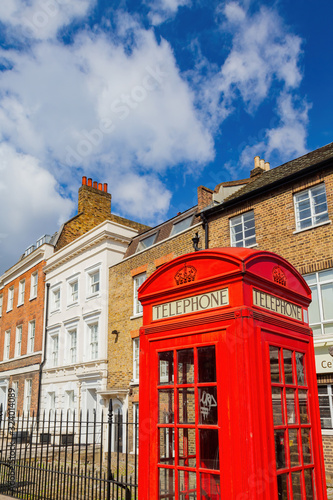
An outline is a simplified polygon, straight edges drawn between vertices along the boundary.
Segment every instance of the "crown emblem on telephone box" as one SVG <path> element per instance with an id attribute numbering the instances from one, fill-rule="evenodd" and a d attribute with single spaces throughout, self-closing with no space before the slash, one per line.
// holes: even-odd
<path id="1" fill-rule="evenodd" d="M 191 282 L 195 280 L 196 275 L 197 271 L 195 267 L 191 266 L 189 266 L 185 264 L 183 268 L 182 268 L 176 273 L 175 278 L 177 285 L 179 285 Z"/>
<path id="2" fill-rule="evenodd" d="M 273 280 L 278 283 L 282 285 L 286 286 L 287 282 L 287 279 L 285 274 L 282 269 L 278 266 L 274 267 L 272 272 Z"/>

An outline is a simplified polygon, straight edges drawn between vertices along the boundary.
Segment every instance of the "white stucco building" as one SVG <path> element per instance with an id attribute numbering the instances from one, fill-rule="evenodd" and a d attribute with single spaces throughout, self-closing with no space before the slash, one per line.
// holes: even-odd
<path id="1" fill-rule="evenodd" d="M 44 362 L 42 376 L 42 395 L 41 410 L 68 410 L 77 412 L 81 409 L 84 416 L 96 409 L 97 419 L 106 403 L 103 398 L 107 384 L 107 371 L 108 367 L 107 354 L 109 276 L 109 267 L 122 259 L 131 238 L 137 234 L 137 230 L 112 221 L 105 221 L 96 227 L 55 253 L 47 262 L 45 269 L 48 294 L 48 309 L 46 319 L 46 335 L 44 341 Z"/>

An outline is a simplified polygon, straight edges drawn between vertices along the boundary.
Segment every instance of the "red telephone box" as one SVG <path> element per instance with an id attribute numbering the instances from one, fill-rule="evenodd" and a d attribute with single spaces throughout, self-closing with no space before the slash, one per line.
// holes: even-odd
<path id="1" fill-rule="evenodd" d="M 182 256 L 161 267 L 140 286 L 139 297 L 143 305 L 143 325 L 140 334 L 139 500 L 172 500 L 216 499 L 233 500 L 322 500 L 327 498 L 326 491 L 312 333 L 308 324 L 308 306 L 311 299 L 310 290 L 300 274 L 286 261 L 273 253 L 242 248 L 223 248 L 196 252 Z"/>

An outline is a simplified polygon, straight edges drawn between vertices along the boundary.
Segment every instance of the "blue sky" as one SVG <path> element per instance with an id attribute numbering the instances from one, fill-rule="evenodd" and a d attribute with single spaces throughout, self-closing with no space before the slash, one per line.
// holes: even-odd
<path id="1" fill-rule="evenodd" d="M 149 224 L 158 223 L 196 204 L 196 188 L 201 184 L 214 188 L 220 181 L 248 177 L 253 165 L 253 157 L 258 154 L 274 167 L 333 141 L 332 108 L 332 56 L 333 36 L 331 26 L 333 4 L 328 0 L 232 1 L 182 0 L 7 0 L 0 3 L 0 189 L 2 205 L 0 221 L 0 269 L 4 270 L 14 264 L 21 253 L 41 235 L 55 232 L 61 223 L 76 213 L 78 188 L 83 174 L 110 185 L 113 212 Z"/>

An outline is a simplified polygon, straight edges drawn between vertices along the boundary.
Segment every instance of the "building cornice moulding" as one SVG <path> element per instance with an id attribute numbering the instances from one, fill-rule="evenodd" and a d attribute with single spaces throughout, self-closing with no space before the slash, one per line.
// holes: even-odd
<path id="1" fill-rule="evenodd" d="M 25 257 L 10 268 L 0 277 L 0 288 L 4 287 L 7 283 L 12 281 L 38 264 L 49 257 L 47 254 L 49 248 L 53 253 L 53 246 L 46 243 L 36 249 L 30 254 Z"/>

